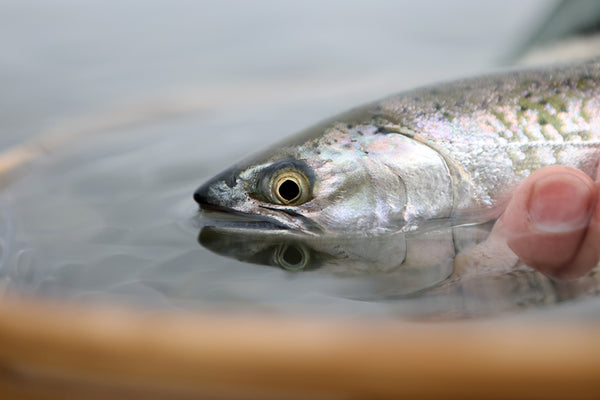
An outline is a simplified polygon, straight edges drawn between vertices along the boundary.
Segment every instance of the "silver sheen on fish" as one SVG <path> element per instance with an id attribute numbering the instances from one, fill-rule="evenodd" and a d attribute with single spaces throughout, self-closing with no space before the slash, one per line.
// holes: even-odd
<path id="1" fill-rule="evenodd" d="M 574 64 L 511 72 L 422 88 L 389 97 L 338 116 L 309 129 L 258 155 L 235 165 L 203 184 L 193 195 L 201 208 L 245 216 L 268 222 L 280 228 L 314 234 L 357 233 L 372 234 L 413 230 L 432 223 L 445 221 L 456 225 L 489 221 L 499 216 L 514 187 L 535 170 L 555 163 L 575 167 L 594 177 L 600 154 L 600 59 Z"/>

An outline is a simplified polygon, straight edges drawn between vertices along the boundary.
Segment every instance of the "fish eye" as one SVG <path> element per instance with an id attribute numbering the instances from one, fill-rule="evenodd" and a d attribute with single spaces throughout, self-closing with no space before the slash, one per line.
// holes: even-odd
<path id="1" fill-rule="evenodd" d="M 298 184 L 293 180 L 289 179 L 285 179 L 279 186 L 277 189 L 277 192 L 281 198 L 285 200 L 290 202 L 294 200 L 299 196 L 300 192 L 300 188 Z"/>
<path id="2" fill-rule="evenodd" d="M 293 272 L 302 270 L 308 265 L 309 259 L 309 254 L 303 246 L 288 244 L 280 247 L 275 254 L 275 262 L 282 268 L 288 271 L 292 271 Z"/>
<path id="3" fill-rule="evenodd" d="M 310 186 L 309 181 L 305 174 L 295 169 L 283 169 L 275 173 L 271 179 L 271 196 L 276 203 L 284 205 L 299 205 L 308 201 L 310 196 Z"/>

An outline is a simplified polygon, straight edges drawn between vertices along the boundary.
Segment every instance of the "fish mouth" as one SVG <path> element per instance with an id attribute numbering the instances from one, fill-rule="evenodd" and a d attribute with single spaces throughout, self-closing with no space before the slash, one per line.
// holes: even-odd
<path id="1" fill-rule="evenodd" d="M 223 230 L 256 230 L 279 231 L 288 231 L 291 229 L 275 219 L 270 217 L 242 212 L 228 207 L 209 204 L 200 204 L 200 211 L 206 220 L 203 226 L 211 226 Z"/>
<path id="2" fill-rule="evenodd" d="M 241 229 L 248 230 L 288 230 L 288 228 L 280 222 L 273 218 L 266 216 L 248 213 L 221 204 L 217 204 L 209 193 L 215 181 L 219 181 L 221 179 L 213 179 L 200 187 L 194 194 L 194 199 L 198 204 L 202 215 L 206 220 L 199 224 L 202 226 L 213 226 L 225 229 L 229 228 L 235 230 Z"/>
<path id="3" fill-rule="evenodd" d="M 308 218 L 292 210 L 263 204 L 247 197 L 241 190 L 233 190 L 226 181 L 217 176 L 200 187 L 194 194 L 194 199 L 198 204 L 201 210 L 209 219 L 213 219 L 214 225 L 236 229 L 282 231 L 292 231 L 315 235 L 321 232 L 320 227 Z M 222 198 L 231 198 L 225 202 Z M 224 222 L 222 217 L 227 218 Z"/>

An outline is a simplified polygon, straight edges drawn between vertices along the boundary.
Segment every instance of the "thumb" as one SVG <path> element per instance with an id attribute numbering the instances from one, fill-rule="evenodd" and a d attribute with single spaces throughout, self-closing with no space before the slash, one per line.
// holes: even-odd
<path id="1" fill-rule="evenodd" d="M 589 230 L 593 237 L 587 238 L 588 226 L 592 223 L 597 194 L 596 186 L 590 177 L 581 171 L 570 167 L 562 166 L 552 166 L 534 172 L 516 190 L 505 211 L 494 227 L 492 234 L 504 237 L 509 248 L 525 263 L 541 272 L 556 278 L 571 278 L 584 275 L 598 263 L 598 251 L 592 245 L 582 246 L 583 242 L 589 242 L 600 238 L 600 233 L 594 234 L 594 229 L 600 231 L 597 226 Z"/>

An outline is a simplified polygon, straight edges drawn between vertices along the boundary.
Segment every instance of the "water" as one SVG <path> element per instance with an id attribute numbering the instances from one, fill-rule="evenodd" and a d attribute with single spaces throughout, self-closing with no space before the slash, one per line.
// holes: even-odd
<path id="1" fill-rule="evenodd" d="M 277 137 L 283 124 L 298 114 L 297 104 L 282 102 L 268 109 L 277 116 L 269 118 L 259 108 L 226 114 L 193 113 L 175 118 L 155 119 L 88 134 L 64 143 L 47 155 L 40 155 L 28 168 L 28 172 L 3 192 L 3 246 L 2 277 L 6 291 L 88 302 L 106 302 L 150 307 L 229 312 L 295 313 L 337 315 L 376 315 L 413 318 L 444 318 L 487 315 L 530 308 L 537 308 L 576 298 L 594 297 L 599 291 L 595 276 L 558 284 L 527 268 L 481 274 L 467 279 L 448 280 L 456 250 L 482 240 L 489 230 L 488 226 L 434 231 L 421 235 L 344 239 L 312 239 L 269 232 L 248 234 L 243 231 L 223 232 L 228 224 L 199 216 L 191 196 L 196 186 L 212 174 L 215 165 L 234 159 L 239 146 L 253 146 L 253 137 L 239 132 L 261 132 L 267 137 Z M 218 132 L 237 145 L 225 146 L 198 132 Z"/>
<path id="2" fill-rule="evenodd" d="M 440 231 L 436 236 L 392 238 L 359 242 L 311 242 L 278 236 L 248 238 L 201 229 L 209 220 L 199 219 L 191 195 L 200 183 L 240 158 L 339 111 L 415 85 L 494 68 L 545 9 L 541 2 L 516 3 L 514 8 L 501 1 L 481 8 L 478 2 L 434 3 L 379 1 L 366 8 L 357 3 L 340 2 L 289 4 L 265 1 L 250 7 L 243 2 L 214 5 L 180 2 L 175 7 L 157 2 L 129 3 L 91 2 L 84 7 L 68 1 L 38 4 L 34 10 L 19 2 L 4 2 L 1 28 L 4 38 L 1 79 L 5 89 L 0 97 L 1 145 L 5 148 L 49 131 L 70 137 L 54 145 L 48 154 L 40 153 L 22 176 L 1 192 L 1 277 L 4 291 L 88 302 L 106 302 L 156 308 L 218 311 L 342 315 L 375 315 L 410 318 L 446 318 L 492 315 L 530 310 L 536 314 L 597 316 L 598 278 L 590 277 L 560 284 L 522 266 L 512 272 L 482 274 L 467 280 L 448 280 L 456 237 L 464 238 L 465 247 L 485 237 L 485 226 L 471 232 Z M 303 265 L 303 271 L 293 273 L 280 268 L 282 259 L 291 267 Z M 430 248 L 434 241 L 439 254 L 429 260 Z M 404 258 L 401 268 L 390 261 Z"/>

